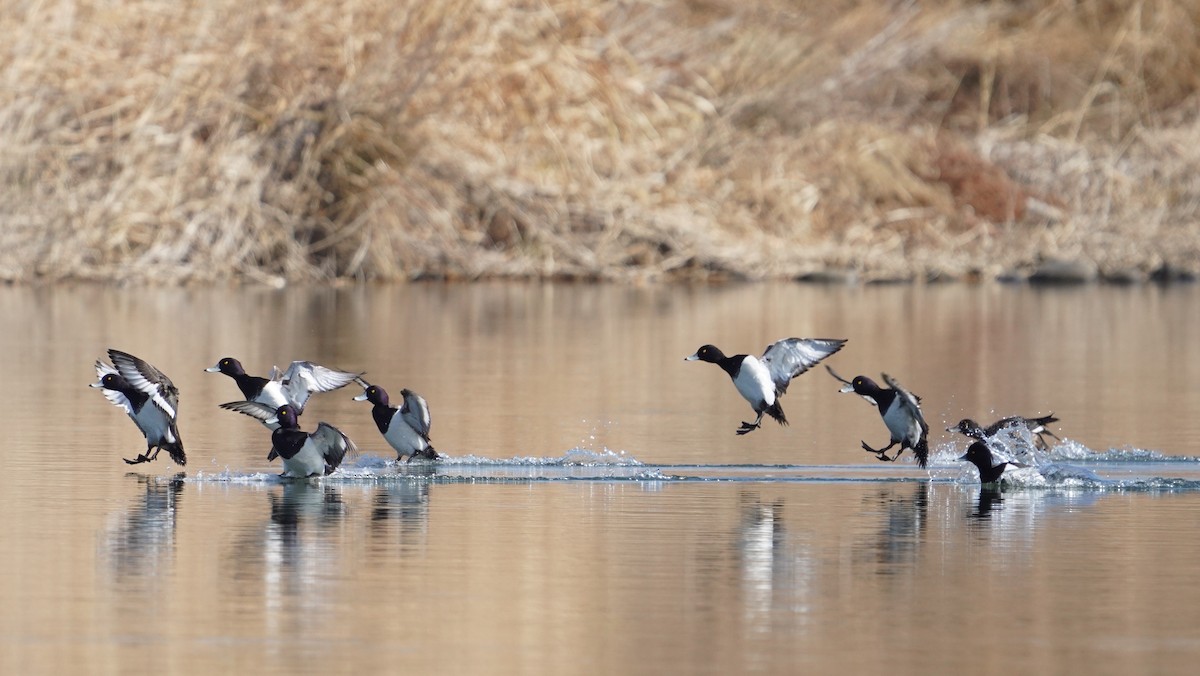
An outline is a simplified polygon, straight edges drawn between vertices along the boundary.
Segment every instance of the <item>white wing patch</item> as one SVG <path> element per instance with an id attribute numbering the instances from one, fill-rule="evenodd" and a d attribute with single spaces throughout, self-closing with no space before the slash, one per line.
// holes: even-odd
<path id="1" fill-rule="evenodd" d="M 281 384 L 281 395 L 290 404 L 302 411 L 311 394 L 332 391 L 353 382 L 362 375 L 328 368 L 308 361 L 293 361 L 278 380 Z M 275 377 L 271 381 L 276 382 Z"/>
<path id="2" fill-rule="evenodd" d="M 139 391 L 149 396 L 151 401 L 163 411 L 171 419 L 175 419 L 177 414 L 173 399 L 174 386 L 168 378 L 154 367 L 143 361 L 126 353 L 109 349 L 109 355 L 118 373 L 132 386 Z"/>
<path id="3" fill-rule="evenodd" d="M 842 339 L 813 339 L 787 338 L 776 342 L 765 349 L 762 359 L 777 390 L 781 393 L 785 392 L 791 380 L 826 358 L 840 350 L 846 341 Z"/>
<path id="4" fill-rule="evenodd" d="M 220 408 L 237 412 L 257 419 L 264 423 L 274 417 L 278 408 L 256 401 L 237 401 L 224 403 L 219 405 Z"/>

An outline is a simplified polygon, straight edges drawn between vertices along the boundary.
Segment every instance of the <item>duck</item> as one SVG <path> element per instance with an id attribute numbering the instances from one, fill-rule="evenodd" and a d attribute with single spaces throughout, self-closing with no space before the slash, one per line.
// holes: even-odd
<path id="1" fill-rule="evenodd" d="M 98 359 L 95 364 L 98 381 L 89 385 L 100 390 L 109 401 L 126 412 L 146 438 L 147 450 L 133 459 L 121 458 L 127 463 L 132 465 L 154 461 L 161 450 L 166 450 L 173 461 L 180 466 L 186 466 L 186 456 L 177 425 L 179 391 L 170 379 L 161 371 L 144 360 L 125 352 L 111 348 L 106 351 L 112 365 Z"/>
<path id="2" fill-rule="evenodd" d="M 890 444 L 881 448 L 873 448 L 863 441 L 862 448 L 868 452 L 874 453 L 880 461 L 894 461 L 907 449 L 911 449 L 920 467 L 927 468 L 929 452 L 927 439 L 929 428 L 920 409 L 920 398 L 904 388 L 894 379 L 885 373 L 881 375 L 888 388 L 881 387 L 870 377 L 860 375 L 849 381 L 843 378 L 826 364 L 826 368 L 834 378 L 843 383 L 840 393 L 855 392 L 877 408 L 890 434 Z M 897 444 L 901 447 L 891 458 L 885 453 Z"/>
<path id="3" fill-rule="evenodd" d="M 402 404 L 399 408 L 391 406 L 387 391 L 380 386 L 371 384 L 360 378 L 357 382 L 365 391 L 354 397 L 354 401 L 367 401 L 373 404 L 372 416 L 381 434 L 397 453 L 397 461 L 407 456 L 409 463 L 414 459 L 436 460 L 441 458 L 430 442 L 431 417 L 426 400 L 418 394 L 407 388 L 401 390 Z"/>
<path id="4" fill-rule="evenodd" d="M 966 436 L 982 441 L 986 441 L 994 437 L 1001 431 L 1024 428 L 1032 434 L 1038 447 L 1044 450 L 1049 446 L 1043 437 L 1048 436 L 1057 440 L 1057 436 L 1047 429 L 1047 425 L 1060 420 L 1051 413 L 1046 416 L 1030 418 L 1019 416 L 1013 416 L 1005 417 L 985 427 L 974 420 L 969 418 L 962 419 L 956 425 L 945 428 L 949 432 L 958 432 Z"/>
<path id="5" fill-rule="evenodd" d="M 309 361 L 293 361 L 286 371 L 281 372 L 274 367 L 269 378 L 247 374 L 239 360 L 233 357 L 225 357 L 204 371 L 225 374 L 233 379 L 247 401 L 262 403 L 275 410 L 286 404 L 291 405 L 298 416 L 302 414 L 311 394 L 332 391 L 348 385 L 363 374 L 332 369 Z M 264 425 L 275 428 L 264 421 Z"/>
<path id="6" fill-rule="evenodd" d="M 968 461 L 975 465 L 979 472 L 981 485 L 998 485 L 1005 477 L 1008 470 L 1027 467 L 1027 465 L 1010 461 L 996 463 L 991 451 L 983 441 L 974 441 L 968 448 L 965 454 L 961 456 L 958 460 Z"/>
<path id="7" fill-rule="evenodd" d="M 685 361 L 701 361 L 717 364 L 729 375 L 741 396 L 749 403 L 757 415 L 753 422 L 743 422 L 735 434 L 744 435 L 760 427 L 764 414 L 768 415 L 782 426 L 789 424 L 778 399 L 786 392 L 791 380 L 826 358 L 840 350 L 847 341 L 843 339 L 805 339 L 792 337 L 779 340 L 767 346 L 761 358 L 746 354 L 727 356 L 713 344 L 702 345 L 692 356 L 685 357 Z"/>
<path id="8" fill-rule="evenodd" d="M 267 457 L 268 461 L 281 457 L 284 470 L 280 476 L 287 478 L 305 478 L 325 476 L 334 472 L 341 464 L 346 456 L 357 452 L 357 447 L 347 435 L 328 423 L 320 422 L 314 432 L 308 433 L 299 428 L 298 414 L 294 406 L 287 404 L 274 408 L 260 402 L 246 400 L 220 404 L 221 408 L 238 412 L 255 418 L 266 424 L 275 426 L 272 432 L 272 448 Z"/>

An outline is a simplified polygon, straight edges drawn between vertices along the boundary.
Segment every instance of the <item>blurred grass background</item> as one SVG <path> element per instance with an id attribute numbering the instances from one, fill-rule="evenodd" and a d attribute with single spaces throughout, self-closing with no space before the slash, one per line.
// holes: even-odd
<path id="1" fill-rule="evenodd" d="M 633 1 L 547 0 L 322 1 L 0 0 L 0 279 L 19 281 L 65 279 L 195 281 L 541 277 L 583 279 L 791 278 L 846 271 L 861 279 L 986 278 L 1032 268 L 1046 259 L 1081 261 L 1107 276 L 1140 278 L 1167 270 L 1200 273 L 1200 35 L 1200 2 L 1053 1 L 1049 2 L 694 0 Z"/>

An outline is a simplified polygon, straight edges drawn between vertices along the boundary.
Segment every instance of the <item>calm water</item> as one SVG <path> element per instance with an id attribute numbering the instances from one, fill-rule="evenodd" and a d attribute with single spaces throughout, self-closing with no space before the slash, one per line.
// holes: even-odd
<path id="1" fill-rule="evenodd" d="M 255 289 L 0 288 L 0 344 L 8 358 L 1 400 L 8 427 L 0 505 L 6 518 L 0 567 L 0 668 L 4 673 L 169 672 L 615 673 L 882 672 L 1192 673 L 1200 657 L 1200 406 L 1200 288 L 842 287 L 763 285 L 708 288 L 483 284 L 271 291 Z M 215 408 L 239 396 L 232 380 L 202 371 L 223 356 L 237 356 L 255 373 L 300 357 L 355 370 L 394 391 L 410 386 L 432 404 L 434 445 L 449 458 L 436 469 L 399 467 L 352 390 L 315 397 L 303 420 L 329 420 L 357 440 L 364 453 L 336 475 L 320 481 L 283 484 L 266 458 L 270 435 L 253 420 Z M 792 425 L 733 435 L 751 410 L 716 366 L 681 361 L 705 341 L 742 353 L 790 335 L 850 338 L 830 362 L 843 376 L 889 372 L 923 397 L 934 451 L 930 470 L 875 461 L 858 447 L 887 441 L 877 414 L 818 368 L 795 381 L 783 401 Z M 133 471 L 119 460 L 145 449 L 133 423 L 92 389 L 93 363 L 110 346 L 139 354 L 166 371 L 182 390 L 180 430 L 190 458 L 184 474 L 163 458 Z M 954 460 L 966 444 L 941 429 L 959 419 L 1052 411 L 1063 439 L 1019 487 L 981 492 L 972 470 Z"/>

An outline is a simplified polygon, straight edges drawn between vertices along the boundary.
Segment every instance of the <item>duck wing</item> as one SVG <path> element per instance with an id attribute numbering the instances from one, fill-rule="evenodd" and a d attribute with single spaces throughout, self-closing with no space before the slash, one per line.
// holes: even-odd
<path id="1" fill-rule="evenodd" d="M 785 393 L 789 384 L 792 379 L 841 349 L 847 340 L 842 339 L 803 339 L 794 337 L 780 340 L 768 346 L 764 352 L 761 360 L 767 367 L 778 393 Z"/>
<path id="2" fill-rule="evenodd" d="M 408 389 L 402 390 L 403 404 L 400 410 L 402 419 L 428 443 L 431 426 L 431 417 L 426 400 L 418 394 Z"/>
<path id="3" fill-rule="evenodd" d="M 172 419 L 177 417 L 179 391 L 170 379 L 158 369 L 144 360 L 125 352 L 109 348 L 108 354 L 117 372 L 132 386 L 150 397 L 152 401 Z"/>
<path id="4" fill-rule="evenodd" d="M 321 421 L 314 432 L 309 435 L 312 441 L 318 445 L 327 465 L 327 473 L 337 468 L 347 455 L 353 456 L 357 454 L 357 447 L 349 437 L 336 428 Z"/>
<path id="5" fill-rule="evenodd" d="M 254 401 L 236 401 L 220 404 L 219 407 L 223 409 L 237 412 L 257 419 L 261 422 L 265 422 L 275 417 L 278 409 L 269 405 Z"/>
<path id="6" fill-rule="evenodd" d="M 923 437 L 928 431 L 928 426 L 922 415 L 920 408 L 920 397 L 907 390 L 895 379 L 884 373 L 882 377 L 886 384 L 896 392 L 896 398 L 900 403 L 920 424 Z"/>
<path id="7" fill-rule="evenodd" d="M 364 373 L 352 373 L 329 368 L 307 361 L 293 361 L 285 371 L 278 378 L 281 382 L 285 398 L 298 411 L 302 411 L 309 397 L 314 393 L 326 392 L 338 389 L 360 378 Z M 273 375 L 278 374 L 278 369 L 273 369 Z"/>

